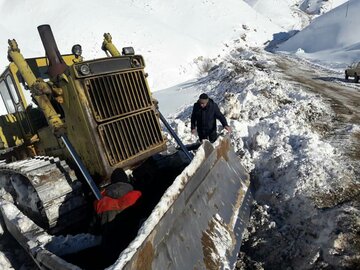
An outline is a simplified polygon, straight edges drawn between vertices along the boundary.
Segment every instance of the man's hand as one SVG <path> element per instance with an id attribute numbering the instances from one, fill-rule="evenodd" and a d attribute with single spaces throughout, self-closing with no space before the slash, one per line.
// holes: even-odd
<path id="1" fill-rule="evenodd" d="M 192 129 L 191 132 L 193 135 L 196 135 L 196 129 Z"/>
<path id="2" fill-rule="evenodd" d="M 230 134 L 232 131 L 232 130 L 230 126 L 225 126 L 224 129 L 226 129 Z"/>

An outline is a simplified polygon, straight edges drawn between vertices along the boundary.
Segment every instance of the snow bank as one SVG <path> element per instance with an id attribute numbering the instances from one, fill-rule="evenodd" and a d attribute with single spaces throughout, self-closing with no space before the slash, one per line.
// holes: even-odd
<path id="1" fill-rule="evenodd" d="M 347 219 L 356 213 L 356 209 L 345 211 L 345 207 L 331 208 L 358 196 L 359 184 L 355 181 L 356 177 L 355 170 L 351 163 L 340 150 L 322 138 L 324 131 L 322 124 L 331 125 L 333 114 L 329 106 L 317 95 L 308 93 L 281 80 L 272 70 L 276 70 L 271 55 L 238 47 L 223 62 L 219 63 L 210 71 L 208 76 L 198 88 L 207 93 L 218 102 L 223 111 L 227 111 L 228 119 L 233 129 L 232 137 L 234 146 L 243 163 L 251 172 L 256 189 L 255 198 L 259 205 L 255 207 L 248 238 L 245 242 L 246 256 L 257 258 L 265 268 L 270 267 L 281 268 L 285 265 L 298 269 L 307 269 L 323 263 L 338 266 L 344 266 L 347 260 L 356 260 L 356 251 L 352 251 L 348 244 L 342 253 L 333 244 L 340 230 L 349 238 L 354 232 L 339 224 L 340 216 L 344 215 Z M 186 128 L 180 128 L 185 132 L 180 136 L 186 140 L 190 138 L 190 125 L 189 121 L 191 109 L 187 108 L 174 119 L 172 123 L 175 128 L 183 124 Z M 356 227 L 356 221 L 347 221 L 352 224 L 352 228 Z M 234 98 L 240 103 L 234 107 Z M 224 98 L 230 94 L 231 98 Z M 331 209 L 323 211 L 326 207 Z M 337 254 L 334 258 L 335 249 Z"/>
<path id="2" fill-rule="evenodd" d="M 358 40 L 359 31 L 360 17 L 358 16 L 360 9 L 360 2 L 356 0 L 351 0 L 323 15 L 314 20 L 309 26 L 282 44 L 278 46 L 278 51 L 286 51 L 294 53 L 300 49 L 304 51 L 303 56 L 316 60 L 319 60 L 327 62 L 337 62 L 341 63 L 340 67 L 342 68 L 356 60 L 360 59 L 360 44 Z"/>
<path id="3" fill-rule="evenodd" d="M 331 189 L 330 184 L 332 177 L 340 173 L 344 176 L 352 173 L 345 170 L 339 171 L 341 161 L 336 159 L 341 155 L 330 144 L 323 141 L 315 129 L 317 121 L 331 121 L 332 113 L 330 107 L 324 103 L 318 95 L 310 94 L 299 89 L 295 89 L 290 85 L 278 79 L 270 70 L 274 64 L 270 61 L 272 57 L 248 50 L 239 49 L 231 54 L 225 62 L 220 63 L 210 74 L 207 82 L 203 84 L 203 91 L 210 93 L 214 99 L 219 101 L 221 107 L 234 129 L 233 136 L 237 150 L 246 152 L 243 160 L 250 171 L 256 167 L 265 175 L 276 172 L 275 179 L 282 177 L 285 181 L 292 181 L 302 175 L 305 179 L 312 170 L 316 170 L 317 178 L 315 182 L 304 180 L 307 186 L 305 192 L 309 194 L 316 193 L 318 188 Z M 178 116 L 184 123 L 178 119 L 174 120 L 174 126 L 177 131 L 184 132 L 182 136 L 186 141 L 190 141 L 189 116 L 190 110 L 185 110 Z M 293 194 L 297 192 L 296 186 L 288 188 Z M 233 99 L 237 99 L 239 103 L 235 107 Z M 232 100 L 226 97 L 232 92 Z M 278 184 L 283 186 L 283 181 Z M 289 169 L 292 165 L 294 169 Z M 299 188 L 304 188 L 300 184 Z"/>

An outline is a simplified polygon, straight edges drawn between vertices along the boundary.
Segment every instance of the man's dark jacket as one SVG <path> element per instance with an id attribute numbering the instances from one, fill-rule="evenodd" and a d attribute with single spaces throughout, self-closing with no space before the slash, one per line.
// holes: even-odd
<path id="1" fill-rule="evenodd" d="M 221 123 L 224 127 L 228 125 L 226 119 L 219 109 L 218 105 L 210 98 L 207 104 L 203 109 L 198 102 L 194 104 L 192 113 L 191 118 L 191 129 L 197 128 L 197 132 L 202 135 L 208 135 L 216 131 L 216 119 L 220 120 Z"/>

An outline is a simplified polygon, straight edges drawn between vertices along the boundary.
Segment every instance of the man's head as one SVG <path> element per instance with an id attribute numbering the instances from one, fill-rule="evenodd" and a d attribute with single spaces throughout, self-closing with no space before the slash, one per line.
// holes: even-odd
<path id="1" fill-rule="evenodd" d="M 208 103 L 209 99 L 208 95 L 204 93 L 200 95 L 199 98 L 198 102 L 199 102 L 201 108 L 205 108 Z"/>

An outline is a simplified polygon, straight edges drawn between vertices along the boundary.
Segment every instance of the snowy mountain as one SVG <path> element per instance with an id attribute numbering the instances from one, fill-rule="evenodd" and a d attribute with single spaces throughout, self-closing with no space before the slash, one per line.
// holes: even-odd
<path id="1" fill-rule="evenodd" d="M 289 31 L 294 30 L 300 30 L 307 26 L 311 22 L 312 18 L 320 15 L 330 10 L 347 1 L 348 0 L 336 0 L 332 1 L 322 0 L 301 0 L 303 1 L 295 0 L 244 0 L 257 11 L 264 16 L 270 19 L 274 23 L 281 27 L 285 30 Z"/>
<path id="2" fill-rule="evenodd" d="M 174 85 L 196 77 L 199 69 L 193 61 L 200 57 L 210 58 L 225 54 L 228 49 L 225 44 L 241 36 L 246 33 L 248 43 L 253 46 L 260 46 L 267 40 L 271 39 L 274 32 L 280 32 L 280 28 L 261 15 L 244 2 L 236 0 L 212 1 L 203 1 L 179 0 L 169 1 L 149 0 L 130 0 L 118 1 L 112 0 L 105 2 L 80 0 L 75 2 L 68 0 L 59 2 L 55 5 L 45 0 L 38 0 L 35 5 L 33 1 L 26 0 L 13 2 L 5 0 L 0 0 L 0 58 L 1 67 L 7 65 L 7 40 L 12 37 L 17 40 L 21 50 L 26 58 L 45 54 L 36 27 L 41 24 L 51 24 L 59 49 L 63 53 L 69 53 L 73 44 L 78 43 L 82 45 L 85 58 L 89 59 L 106 56 L 101 49 L 103 33 L 110 32 L 113 37 L 113 41 L 118 47 L 133 46 L 136 52 L 144 55 L 149 75 L 150 88 L 154 91 Z M 17 21 L 13 24 L 8 22 Z"/>
<path id="3" fill-rule="evenodd" d="M 284 0 L 277 1 L 261 0 L 245 0 L 248 4 L 261 14 L 283 29 L 283 31 L 300 30 L 309 24 L 309 19 L 308 15 L 300 10 L 297 4 L 299 1 L 294 0 L 290 1 Z"/>
<path id="4" fill-rule="evenodd" d="M 360 9 L 360 2 L 356 0 L 350 0 L 316 19 L 307 27 L 284 43 L 278 46 L 278 51 L 296 52 L 300 55 L 315 60 L 319 60 L 335 67 L 343 68 L 354 61 L 360 60 L 360 47 L 358 37 L 360 33 L 359 27 L 360 21 L 359 13 Z"/>
<path id="5" fill-rule="evenodd" d="M 323 1 L 319 0 L 270 0 L 248 0 L 244 1 L 226 0 L 220 2 L 214 1 L 183 1 L 177 0 L 169 2 L 155 0 L 147 1 L 141 0 L 109 1 L 105 4 L 95 1 L 88 1 L 80 0 L 75 3 L 69 0 L 62 1 L 54 5 L 44 0 L 38 0 L 35 6 L 33 1 L 26 0 L 13 2 L 0 0 L 0 15 L 2 19 L 0 24 L 0 62 L 3 68 L 7 63 L 7 39 L 14 38 L 18 41 L 21 50 L 25 57 L 32 57 L 45 54 L 36 27 L 41 24 L 51 24 L 59 48 L 62 53 L 68 53 L 73 45 L 77 43 L 82 44 L 85 58 L 89 59 L 105 56 L 101 49 L 102 37 L 103 33 L 108 32 L 112 34 L 114 43 L 119 47 L 128 46 L 133 46 L 136 52 L 144 55 L 149 75 L 150 87 L 154 92 L 197 77 L 199 72 L 198 59 L 211 58 L 225 55 L 232 40 L 241 38 L 243 42 L 249 46 L 258 46 L 262 47 L 264 43 L 269 42 L 279 33 L 301 29 L 309 24 L 310 16 L 303 12 L 316 13 L 324 12 L 344 2 L 344 0 Z M 293 50 L 293 46 L 288 45 L 284 50 Z"/>
<path id="6" fill-rule="evenodd" d="M 357 28 L 351 28 L 350 24 L 359 22 L 355 14 L 360 10 L 359 1 L 329 0 L 226 0 L 222 1 L 200 0 L 176 0 L 167 2 L 158 0 L 90 1 L 75 1 L 65 0 L 54 5 L 44 0 L 38 0 L 36 6 L 29 0 L 12 2 L 0 0 L 0 39 L 0 57 L 2 66 L 6 65 L 6 39 L 16 38 L 23 53 L 27 58 L 44 54 L 36 26 L 40 24 L 51 24 L 60 52 L 67 53 L 75 42 L 82 44 L 85 58 L 89 59 L 105 55 L 100 49 L 104 32 L 110 32 L 117 46 L 134 46 L 136 52 L 144 55 L 152 91 L 167 88 L 154 94 L 160 100 L 160 107 L 177 133 L 185 143 L 192 143 L 197 139 L 190 132 L 189 119 L 193 103 L 201 92 L 207 92 L 220 106 L 233 129 L 230 135 L 237 154 L 252 176 L 256 189 L 254 210 L 240 256 L 239 269 L 339 269 L 356 266 L 358 251 L 350 243 L 358 234 L 359 207 L 352 205 L 352 199 L 358 195 L 357 168 L 345 152 L 345 148 L 352 146 L 347 139 L 353 134 L 359 134 L 360 127 L 355 123 L 339 123 L 329 98 L 324 98 L 319 94 L 310 93 L 302 84 L 310 77 L 297 81 L 284 75 L 286 69 L 309 68 L 307 62 L 302 60 L 301 56 L 334 61 L 352 61 L 358 58 Z M 267 53 L 263 48 L 278 36 L 286 36 L 300 31 L 284 44 L 279 45 L 279 50 L 296 54 L 293 66 L 289 66 L 284 55 Z M 4 253 L 0 252 L 0 267 L 11 269 L 8 257 L 16 261 L 10 251 L 5 249 Z M 341 145 L 330 140 L 340 129 L 342 138 Z M 324 82 L 331 76 L 327 73 Z M 167 105 L 165 114 L 162 105 Z M 13 25 L 6 22 L 17 21 Z"/>

